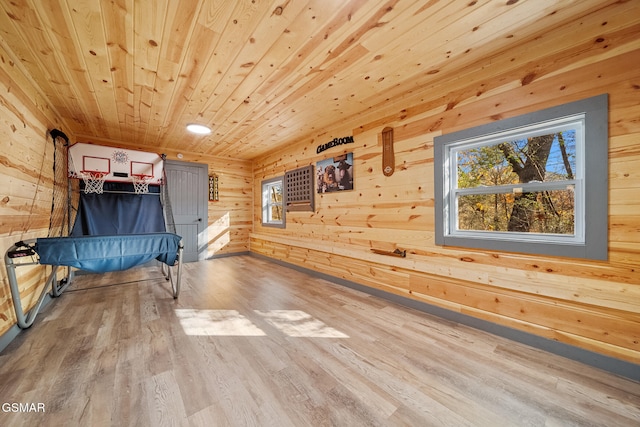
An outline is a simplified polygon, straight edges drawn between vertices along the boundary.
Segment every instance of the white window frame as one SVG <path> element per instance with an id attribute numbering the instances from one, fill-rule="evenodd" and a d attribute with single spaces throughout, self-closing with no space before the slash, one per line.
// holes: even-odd
<path id="1" fill-rule="evenodd" d="M 434 141 L 436 244 L 447 246 L 456 246 L 513 252 L 518 252 L 595 259 L 607 259 L 608 253 L 608 133 L 607 94 L 592 98 L 438 137 Z M 461 150 L 496 144 L 503 141 L 553 133 L 570 128 L 576 129 L 576 169 L 573 180 L 523 183 L 490 187 L 457 188 L 457 154 Z M 462 195 L 555 190 L 573 188 L 575 193 L 574 231 L 572 235 L 494 231 L 466 230 L 458 229 L 458 212 L 457 199 Z"/>
<path id="2" fill-rule="evenodd" d="M 538 241 L 580 243 L 584 243 L 584 113 L 547 122 L 533 124 L 524 128 L 514 129 L 460 141 L 447 145 L 445 149 L 445 190 L 444 209 L 448 214 L 448 220 L 445 224 L 445 232 L 453 236 L 474 238 L 501 239 L 519 241 Z M 458 188 L 457 177 L 457 154 L 463 150 L 498 144 L 502 142 L 561 132 L 570 129 L 576 130 L 576 169 L 574 173 L 574 179 L 558 181 L 519 183 L 488 187 Z M 570 235 L 550 234 L 489 231 L 462 230 L 457 227 L 459 223 L 457 202 L 460 196 L 479 194 L 496 194 L 568 189 L 572 188 L 574 192 L 574 234 Z"/>
<path id="3" fill-rule="evenodd" d="M 277 177 L 262 181 L 261 191 L 262 189 L 262 226 L 281 228 L 286 228 L 286 208 L 285 203 L 286 197 L 284 183 L 284 177 L 282 176 Z M 272 203 L 270 195 L 271 188 L 277 185 L 281 186 L 282 191 L 282 201 L 279 203 Z M 271 216 L 272 208 L 275 204 L 280 205 L 282 214 L 281 220 L 274 220 Z"/>

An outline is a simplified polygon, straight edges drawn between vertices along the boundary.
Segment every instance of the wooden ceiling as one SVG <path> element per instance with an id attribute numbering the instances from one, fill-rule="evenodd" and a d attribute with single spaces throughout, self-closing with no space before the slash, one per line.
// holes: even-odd
<path id="1" fill-rule="evenodd" d="M 606 2 L 594 0 L 271 0 L 0 0 L 0 43 L 23 68 L 66 125 L 78 141 L 109 143 L 157 152 L 178 152 L 249 159 L 304 138 L 313 138 L 356 117 L 382 111 L 390 99 L 405 98 L 453 82 L 471 67 L 483 67 L 495 56 L 582 15 L 596 12 Z M 213 130 L 209 136 L 195 136 L 185 131 L 187 123 L 207 123 Z"/>

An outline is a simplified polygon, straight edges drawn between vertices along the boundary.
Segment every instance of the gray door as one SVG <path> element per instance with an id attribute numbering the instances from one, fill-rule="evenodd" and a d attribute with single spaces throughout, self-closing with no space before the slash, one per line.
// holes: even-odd
<path id="1" fill-rule="evenodd" d="M 167 182 L 167 186 L 177 234 L 181 236 L 184 246 L 183 259 L 186 263 L 205 259 L 207 251 L 207 242 L 206 229 L 208 222 L 207 204 L 208 166 L 203 164 L 174 161 L 165 161 L 165 167 Z"/>

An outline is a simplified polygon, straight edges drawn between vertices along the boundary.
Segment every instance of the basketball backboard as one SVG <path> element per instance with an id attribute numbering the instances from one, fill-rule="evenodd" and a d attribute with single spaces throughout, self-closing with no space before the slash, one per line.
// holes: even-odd
<path id="1" fill-rule="evenodd" d="M 70 178 L 81 178 L 83 173 L 103 173 L 107 182 L 123 182 L 132 183 L 132 175 L 149 176 L 149 184 L 158 185 L 162 183 L 163 171 L 163 162 L 161 156 L 154 153 L 83 143 L 77 143 L 69 147 L 69 162 L 68 173 Z"/>

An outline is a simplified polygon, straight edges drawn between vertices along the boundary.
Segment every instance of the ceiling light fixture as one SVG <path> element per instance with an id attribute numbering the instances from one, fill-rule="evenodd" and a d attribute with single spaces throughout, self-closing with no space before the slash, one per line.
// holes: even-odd
<path id="1" fill-rule="evenodd" d="M 186 127 L 187 130 L 193 133 L 199 134 L 203 135 L 211 133 L 211 129 L 208 127 L 204 125 L 196 124 L 188 124 Z"/>

